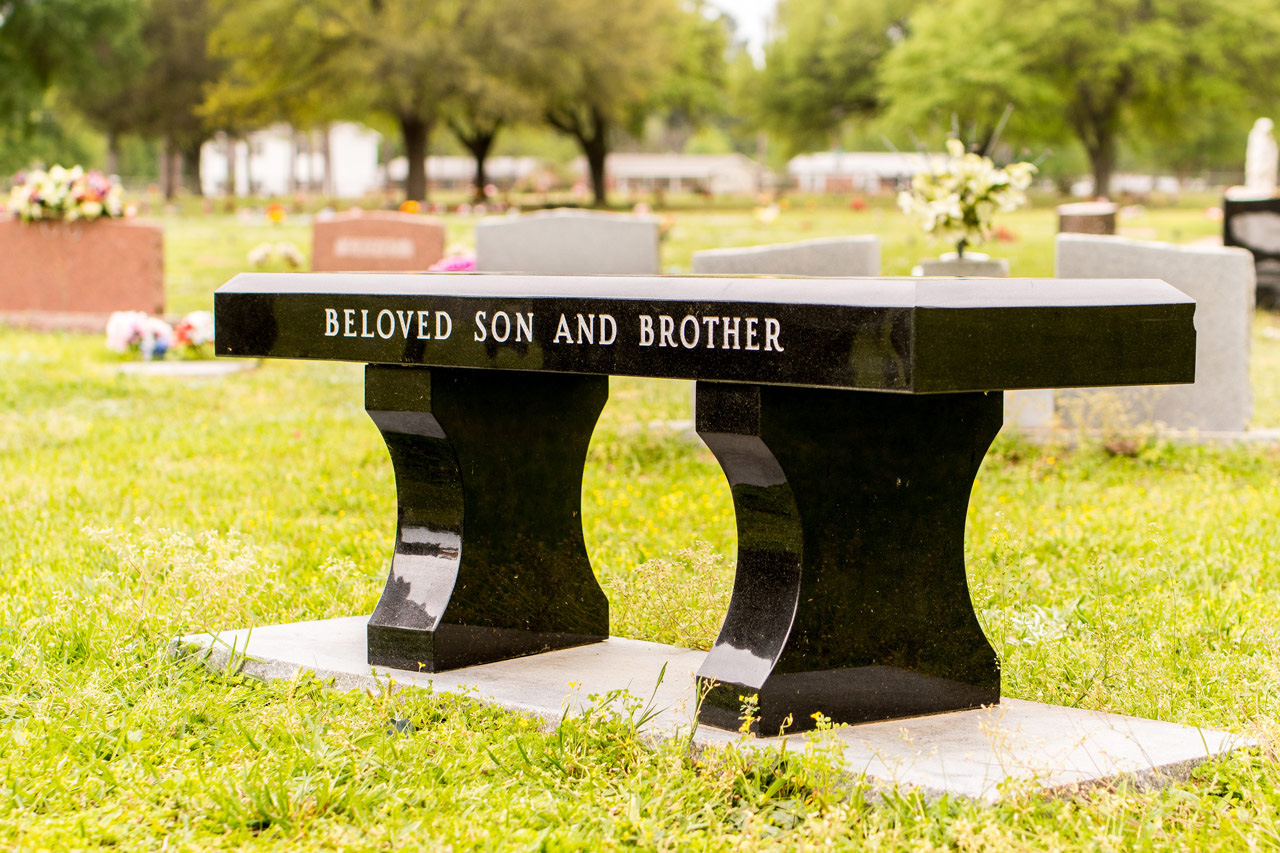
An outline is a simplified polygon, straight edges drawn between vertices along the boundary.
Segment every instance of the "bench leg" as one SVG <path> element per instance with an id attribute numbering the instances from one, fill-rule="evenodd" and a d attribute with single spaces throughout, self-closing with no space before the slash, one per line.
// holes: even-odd
<path id="1" fill-rule="evenodd" d="M 582 473 L 590 436 L 608 393 L 608 377 L 483 370 L 368 365 L 366 369 L 366 408 L 387 443 L 396 477 L 398 508 L 396 540 L 387 585 L 368 625 L 369 663 L 403 669 L 434 672 L 604 640 L 608 633 L 608 603 L 592 572 L 584 544 L 580 512 Z"/>
<path id="2" fill-rule="evenodd" d="M 697 431 L 716 456 L 730 483 L 737 519 L 739 554 L 730 608 L 720 634 L 697 676 L 705 695 L 699 719 L 714 727 L 738 729 L 745 695 L 759 697 L 754 731 L 774 735 L 790 716 L 789 732 L 814 728 L 816 712 L 838 723 L 854 723 L 971 708 L 1000 701 L 1000 665 L 973 612 L 964 569 L 963 534 L 971 486 L 986 451 L 1002 423 L 1002 394 L 969 393 L 925 396 L 704 382 L 697 382 Z"/>

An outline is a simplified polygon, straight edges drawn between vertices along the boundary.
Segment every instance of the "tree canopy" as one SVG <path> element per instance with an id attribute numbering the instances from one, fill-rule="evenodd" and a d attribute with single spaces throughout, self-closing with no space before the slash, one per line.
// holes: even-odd
<path id="1" fill-rule="evenodd" d="M 1271 49 L 1280 20 L 1275 0 L 946 0 L 920 7 L 910 20 L 911 35 L 886 56 L 879 78 L 889 105 L 884 124 L 903 128 L 958 115 L 989 131 L 1009 104 L 1014 108 L 1012 127 L 1023 139 L 1041 141 L 1074 137 L 1089 157 L 1096 194 L 1107 193 L 1122 138 L 1171 139 L 1182 136 L 1188 123 L 1206 111 L 1262 106 L 1257 98 L 1277 91 L 1276 58 Z"/>
<path id="2" fill-rule="evenodd" d="M 921 0 L 780 0 L 777 12 L 779 34 L 768 46 L 765 66 L 759 77 L 758 110 L 766 126 L 781 133 L 793 150 L 828 144 L 829 138 L 848 118 L 875 116 L 885 105 L 875 73 L 886 52 L 907 37 L 909 15 Z"/>
<path id="3" fill-rule="evenodd" d="M 637 132 L 647 107 L 652 107 L 676 60 L 675 39 L 681 24 L 680 14 L 691 14 L 676 0 L 613 0 L 605 11 L 596 0 L 538 0 L 546 11 L 540 34 L 545 49 L 540 53 L 547 60 L 530 76 L 548 124 L 576 140 L 588 164 L 596 204 L 606 204 L 605 162 L 613 135 L 625 127 Z"/>
<path id="4" fill-rule="evenodd" d="M 16 147 L 35 134 L 49 134 L 49 129 L 43 127 L 42 107 L 47 91 L 60 84 L 71 91 L 91 84 L 102 75 L 99 60 L 123 32 L 137 22 L 139 0 L 0 0 L 0 82 L 0 147 Z"/>
<path id="5" fill-rule="evenodd" d="M 935 145 L 958 118 L 967 139 L 984 148 L 1012 108 L 1004 139 L 1018 147 L 1066 151 L 1045 173 L 1077 173 L 1085 156 L 1101 194 L 1122 160 L 1185 172 L 1236 161 L 1253 118 L 1270 112 L 1280 91 L 1280 0 L 779 0 L 775 31 L 760 69 L 734 40 L 731 21 L 704 0 L 153 0 L 0 0 L 0 164 L 9 165 L 8 152 L 57 149 L 61 111 L 74 107 L 76 133 L 89 137 L 85 121 L 102 133 L 111 152 L 123 134 L 161 141 L 194 166 L 201 144 L 219 130 L 236 136 L 281 120 L 305 131 L 342 118 L 398 128 L 408 165 L 407 196 L 426 198 L 425 162 L 434 130 L 447 129 L 476 160 L 476 192 L 487 184 L 485 161 L 500 135 L 516 125 L 552 128 L 574 142 L 587 163 L 596 202 L 606 203 L 605 157 L 629 134 L 636 144 L 681 150 L 708 119 L 717 122 L 718 146 L 762 150 L 765 130 L 792 151 L 889 136 L 901 142 L 919 134 Z"/>

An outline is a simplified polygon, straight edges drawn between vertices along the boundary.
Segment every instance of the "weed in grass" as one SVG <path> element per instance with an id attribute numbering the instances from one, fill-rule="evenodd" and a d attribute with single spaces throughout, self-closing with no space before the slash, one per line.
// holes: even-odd
<path id="1" fill-rule="evenodd" d="M 167 615 L 165 627 L 184 627 L 207 631 L 252 614 L 251 598 L 270 593 L 278 580 L 278 568 L 262 562 L 260 549 L 244 542 L 236 532 L 203 531 L 197 538 L 174 530 L 150 528 L 142 519 L 136 519 L 129 529 L 101 529 L 86 527 L 84 533 L 93 542 L 105 546 L 116 558 L 115 569 L 103 577 L 95 598 L 100 604 L 121 607 L 125 619 L 140 622 L 155 614 Z"/>
<path id="2" fill-rule="evenodd" d="M 691 548 L 678 549 L 670 558 L 657 558 L 646 561 L 625 575 L 615 576 L 610 599 L 616 614 L 613 631 L 622 636 L 644 636 L 652 640 L 686 648 L 709 649 L 714 641 L 728 608 L 733 562 L 706 542 L 698 542 Z M 650 621 L 650 617 L 659 615 L 662 621 Z"/>

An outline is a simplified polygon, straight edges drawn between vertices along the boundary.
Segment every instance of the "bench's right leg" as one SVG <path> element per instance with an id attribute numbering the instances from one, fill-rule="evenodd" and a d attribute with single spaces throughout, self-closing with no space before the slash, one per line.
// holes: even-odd
<path id="1" fill-rule="evenodd" d="M 608 603 L 592 572 L 583 540 L 580 511 L 582 473 L 590 436 L 608 393 L 608 377 L 506 371 L 368 365 L 366 369 L 366 409 L 385 439 L 396 475 L 398 510 L 396 541 L 387 584 L 368 626 L 369 663 L 403 669 L 434 672 L 604 640 L 608 633 Z"/>
<path id="2" fill-rule="evenodd" d="M 789 717 L 791 732 L 814 728 L 816 712 L 840 723 L 855 723 L 971 708 L 1000 701 L 999 663 L 977 620 L 968 591 L 964 565 L 964 527 L 971 486 L 986 450 L 1002 423 L 1001 393 L 911 395 L 698 381 L 697 431 L 718 458 L 731 486 L 739 536 L 738 563 L 730 607 L 719 637 L 698 674 L 706 695 L 698 717 L 707 724 L 736 730 L 745 695 L 759 697 L 753 729 L 764 735 L 774 735 Z"/>

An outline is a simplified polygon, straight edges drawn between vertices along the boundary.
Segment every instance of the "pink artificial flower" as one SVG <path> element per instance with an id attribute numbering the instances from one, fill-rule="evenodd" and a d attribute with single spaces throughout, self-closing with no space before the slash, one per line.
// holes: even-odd
<path id="1" fill-rule="evenodd" d="M 452 272 L 465 271 L 474 271 L 476 268 L 476 259 L 474 255 L 459 254 L 445 257 L 431 266 L 428 271 Z"/>

